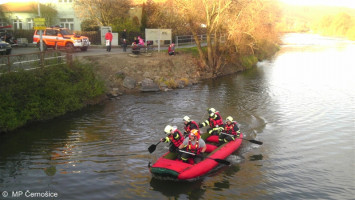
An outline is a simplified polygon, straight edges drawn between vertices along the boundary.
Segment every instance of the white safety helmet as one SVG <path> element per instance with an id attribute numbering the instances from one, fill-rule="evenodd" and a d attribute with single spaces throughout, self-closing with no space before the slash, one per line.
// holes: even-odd
<path id="1" fill-rule="evenodd" d="M 216 111 L 214 108 L 210 108 L 208 111 L 210 117 L 213 117 Z"/>
<path id="2" fill-rule="evenodd" d="M 184 116 L 183 120 L 187 122 L 190 122 L 190 118 L 188 116 Z"/>
<path id="3" fill-rule="evenodd" d="M 230 116 L 229 115 L 226 119 L 226 121 L 228 121 L 232 122 L 233 120 L 234 119 Z"/>
<path id="4" fill-rule="evenodd" d="M 170 125 L 168 125 L 164 128 L 164 132 L 167 134 L 170 134 L 173 129 L 174 128 Z"/>

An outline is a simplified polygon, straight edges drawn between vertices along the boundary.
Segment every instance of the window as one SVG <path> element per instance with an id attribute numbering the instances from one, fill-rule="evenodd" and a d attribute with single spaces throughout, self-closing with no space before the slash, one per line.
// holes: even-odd
<path id="1" fill-rule="evenodd" d="M 29 30 L 32 29 L 33 29 L 34 21 L 33 23 L 33 18 L 28 18 L 27 21 L 27 26 Z"/>
<path id="2" fill-rule="evenodd" d="M 53 36 L 57 36 L 58 32 L 56 30 L 50 29 L 46 29 L 46 31 L 45 35 Z"/>
<path id="3" fill-rule="evenodd" d="M 16 30 L 21 30 L 22 28 L 22 20 L 18 19 L 14 19 L 13 22 L 13 28 Z"/>
<path id="4" fill-rule="evenodd" d="M 0 19 L 0 26 L 7 26 L 8 24 L 6 20 L 7 19 L 1 18 Z"/>
<path id="5" fill-rule="evenodd" d="M 74 19 L 72 18 L 63 18 L 61 19 L 60 20 L 60 25 L 63 27 L 67 28 L 71 30 L 74 30 Z"/>

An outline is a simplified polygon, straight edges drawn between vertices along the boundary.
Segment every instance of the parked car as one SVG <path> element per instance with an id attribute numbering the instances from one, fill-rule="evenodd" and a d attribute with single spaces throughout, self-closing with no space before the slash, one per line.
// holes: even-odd
<path id="1" fill-rule="evenodd" d="M 17 39 L 12 35 L 14 35 L 12 30 L 8 30 L 0 27 L 0 39 L 8 43 L 12 46 L 17 46 Z"/>
<path id="2" fill-rule="evenodd" d="M 6 55 L 4 54 L 8 55 L 11 54 L 12 48 L 10 44 L 4 41 L 3 42 L 0 38 L 0 54 L 2 55 Z"/>
<path id="3" fill-rule="evenodd" d="M 66 28 L 56 26 L 54 27 L 49 27 L 45 29 L 42 35 L 43 41 L 43 49 L 45 50 L 48 48 L 65 48 L 70 51 L 74 51 L 76 49 L 81 49 L 81 51 L 86 51 L 90 45 L 90 42 L 88 37 L 84 36 L 82 36 L 72 33 L 72 31 Z M 37 45 L 39 48 L 40 44 L 40 37 L 39 32 L 40 31 L 36 30 L 33 37 L 33 44 Z"/>

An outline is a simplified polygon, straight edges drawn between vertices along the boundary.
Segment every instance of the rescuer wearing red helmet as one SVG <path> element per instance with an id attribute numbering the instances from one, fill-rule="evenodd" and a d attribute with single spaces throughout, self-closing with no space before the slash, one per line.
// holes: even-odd
<path id="1" fill-rule="evenodd" d="M 186 152 L 182 152 L 181 159 L 184 162 L 188 162 L 189 157 L 190 158 L 193 158 L 195 163 L 201 162 L 202 158 L 201 156 L 197 156 L 205 152 L 207 147 L 206 144 L 202 138 L 201 138 L 199 133 L 198 130 L 194 129 L 193 130 L 192 129 L 188 138 L 185 138 L 184 142 L 179 146 L 179 150 L 180 149 L 186 148 L 185 149 Z"/>

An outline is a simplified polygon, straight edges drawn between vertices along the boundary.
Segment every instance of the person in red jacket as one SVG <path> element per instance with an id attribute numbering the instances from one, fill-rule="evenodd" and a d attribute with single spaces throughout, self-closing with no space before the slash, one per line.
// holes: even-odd
<path id="1" fill-rule="evenodd" d="M 208 125 L 211 127 L 207 129 L 207 132 L 212 135 L 219 135 L 220 131 L 222 130 L 223 120 L 221 116 L 218 111 L 217 112 L 214 108 L 210 108 L 209 110 L 208 108 L 209 117 L 208 119 L 201 123 L 199 123 L 199 128 L 201 128 Z"/>
<path id="2" fill-rule="evenodd" d="M 185 132 L 184 130 L 184 136 L 186 137 L 190 134 L 191 130 L 196 129 L 199 133 L 200 135 L 200 130 L 198 126 L 197 122 L 194 121 L 189 118 L 191 117 L 185 116 L 184 115 L 184 119 L 183 117 L 185 127 L 184 128 Z"/>
<path id="3" fill-rule="evenodd" d="M 186 151 L 180 151 L 182 152 L 181 156 L 181 160 L 184 162 L 188 162 L 189 158 L 193 158 L 194 159 L 194 163 L 197 163 L 201 161 L 202 159 L 202 154 L 206 151 L 207 147 L 205 142 L 200 136 L 199 132 L 195 129 L 191 130 L 189 137 L 185 138 L 185 139 L 181 145 L 180 145 L 179 149 L 183 149 Z"/>
<path id="4" fill-rule="evenodd" d="M 233 121 L 233 118 L 230 116 L 229 115 L 226 119 L 226 124 L 222 127 L 224 127 L 223 131 L 220 133 L 219 138 L 219 145 L 221 145 L 230 141 L 234 140 L 240 136 L 240 131 L 237 122 Z"/>
<path id="5" fill-rule="evenodd" d="M 111 32 L 111 30 L 107 30 L 109 31 L 105 34 L 106 45 L 107 49 L 106 51 L 110 52 L 111 51 L 111 47 L 113 36 Z"/>
<path id="6" fill-rule="evenodd" d="M 165 138 L 161 138 L 162 143 L 163 142 L 170 143 L 169 151 L 174 153 L 178 153 L 179 151 L 179 146 L 183 143 L 184 139 L 184 137 L 181 132 L 176 128 L 178 127 L 172 127 L 171 125 L 167 125 L 164 130 L 167 136 Z"/>
<path id="7" fill-rule="evenodd" d="M 168 53 L 171 57 L 171 55 L 175 55 L 175 44 L 173 43 L 169 45 L 168 49 Z"/>

